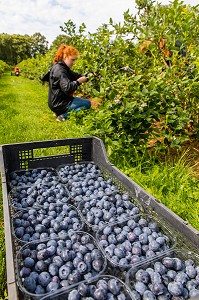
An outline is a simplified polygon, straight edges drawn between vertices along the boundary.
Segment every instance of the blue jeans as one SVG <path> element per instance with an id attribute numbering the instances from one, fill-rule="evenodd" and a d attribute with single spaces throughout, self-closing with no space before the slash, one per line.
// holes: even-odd
<path id="1" fill-rule="evenodd" d="M 69 113 L 70 111 L 74 111 L 77 112 L 83 109 L 89 109 L 91 106 L 91 102 L 89 100 L 82 98 L 78 97 L 74 97 L 73 101 L 72 102 L 67 108 L 66 112 L 61 115 L 65 118 L 69 117 L 70 114 Z"/>

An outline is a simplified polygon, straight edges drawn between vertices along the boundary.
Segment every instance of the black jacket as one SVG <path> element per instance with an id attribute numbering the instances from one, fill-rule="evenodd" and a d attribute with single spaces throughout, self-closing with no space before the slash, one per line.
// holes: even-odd
<path id="1" fill-rule="evenodd" d="M 50 72 L 49 84 L 48 99 L 48 105 L 50 109 L 58 115 L 62 114 L 66 112 L 66 108 L 70 105 L 73 99 L 73 94 L 77 89 L 80 83 L 76 80 L 83 75 L 79 74 L 72 71 L 70 69 L 62 60 L 61 62 L 55 63 L 52 68 Z"/>

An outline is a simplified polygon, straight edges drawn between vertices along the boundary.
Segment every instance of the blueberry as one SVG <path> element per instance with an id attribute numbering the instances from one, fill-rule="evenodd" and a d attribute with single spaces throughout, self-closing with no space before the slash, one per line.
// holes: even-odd
<path id="1" fill-rule="evenodd" d="M 170 282 L 168 285 L 168 291 L 174 296 L 181 296 L 183 292 L 183 285 L 179 282 Z"/>
<path id="2" fill-rule="evenodd" d="M 137 238 L 137 236 L 135 232 L 129 232 L 127 235 L 127 237 L 130 242 L 134 242 Z"/>
<path id="3" fill-rule="evenodd" d="M 93 295 L 96 300 L 105 300 L 106 298 L 106 290 L 105 290 L 101 288 L 96 288 L 96 290 L 95 290 Z"/>
<path id="4" fill-rule="evenodd" d="M 157 272 L 161 274 L 162 275 L 166 273 L 167 269 L 162 263 L 157 261 L 157 262 L 154 263 L 154 268 L 155 272 Z"/>
<path id="5" fill-rule="evenodd" d="M 198 287 L 198 285 L 197 281 L 192 279 L 193 280 L 189 280 L 186 285 L 186 287 L 189 291 Z"/>
<path id="6" fill-rule="evenodd" d="M 126 233 L 122 232 L 121 233 L 117 235 L 117 239 L 118 243 L 122 243 L 126 241 Z"/>
<path id="7" fill-rule="evenodd" d="M 51 256 L 53 256 L 56 252 L 56 246 L 52 245 L 48 247 L 47 250 L 48 254 Z"/>
<path id="8" fill-rule="evenodd" d="M 137 263 L 141 261 L 141 257 L 137 255 L 132 255 L 131 258 L 131 264 L 133 264 Z"/>
<path id="9" fill-rule="evenodd" d="M 143 293 L 148 289 L 147 286 L 142 282 L 138 281 L 136 282 L 134 287 L 137 292 L 141 295 L 145 294 Z"/>
<path id="10" fill-rule="evenodd" d="M 46 287 L 46 292 L 48 293 L 49 292 L 53 292 L 59 289 L 59 284 L 60 283 L 51 281 Z"/>
<path id="11" fill-rule="evenodd" d="M 136 243 L 134 243 L 132 249 L 132 254 L 139 256 L 143 255 L 142 254 L 142 249 L 140 245 Z"/>
<path id="12" fill-rule="evenodd" d="M 31 268 L 33 267 L 35 263 L 34 259 L 30 257 L 26 257 L 23 262 L 24 267 Z"/>
<path id="13" fill-rule="evenodd" d="M 177 274 L 177 272 L 173 270 L 168 270 L 167 275 L 170 279 L 170 280 L 174 280 Z"/>
<path id="14" fill-rule="evenodd" d="M 15 234 L 18 239 L 19 237 L 19 239 L 23 237 L 25 231 L 24 227 L 17 227 L 15 230 Z"/>
<path id="15" fill-rule="evenodd" d="M 92 262 L 92 266 L 93 268 L 96 272 L 100 272 L 102 269 L 103 264 L 103 260 L 98 259 L 94 259 Z"/>
<path id="16" fill-rule="evenodd" d="M 125 240 L 123 244 L 126 251 L 131 251 L 132 249 L 131 243 L 127 240 Z"/>
<path id="17" fill-rule="evenodd" d="M 106 280 L 100 279 L 97 281 L 97 288 L 101 288 L 105 291 L 109 290 L 108 289 L 108 285 Z"/>
<path id="18" fill-rule="evenodd" d="M 52 261 L 54 261 L 52 262 L 56 264 L 54 265 L 56 265 L 60 268 L 64 263 L 61 257 L 59 256 L 54 256 Z"/>
<path id="19" fill-rule="evenodd" d="M 134 300 L 141 300 L 141 296 L 136 290 L 132 290 L 131 293 Z"/>
<path id="20" fill-rule="evenodd" d="M 115 279 L 110 279 L 108 282 L 108 287 L 110 291 L 113 295 L 118 295 L 120 292 L 121 286 L 121 282 L 120 284 L 119 280 Z"/>
<path id="21" fill-rule="evenodd" d="M 150 288 L 154 295 L 160 295 L 164 293 L 165 289 L 164 283 L 163 285 L 161 282 L 154 282 L 150 287 Z"/>
<path id="22" fill-rule="evenodd" d="M 71 240 L 67 240 L 65 241 L 66 247 L 69 251 L 70 250 L 72 249 L 72 241 Z"/>
<path id="23" fill-rule="evenodd" d="M 39 260 L 41 261 L 37 261 L 35 265 L 35 271 L 41 273 L 39 272 L 47 271 L 48 270 L 48 266 L 47 262 L 43 261 L 45 260 Z"/>
<path id="24" fill-rule="evenodd" d="M 139 236 L 139 240 L 141 243 L 142 244 L 148 244 L 148 235 L 145 233 L 141 233 Z"/>
<path id="25" fill-rule="evenodd" d="M 162 283 L 162 279 L 160 273 L 159 273 L 155 271 L 151 274 L 151 281 L 153 284 L 158 283 Z"/>
<path id="26" fill-rule="evenodd" d="M 36 289 L 36 282 L 34 278 L 32 277 L 26 277 L 23 282 L 24 287 L 29 291 L 29 292 L 34 293 Z"/>
<path id="27" fill-rule="evenodd" d="M 89 288 L 87 284 L 86 286 L 86 284 L 82 282 L 82 283 L 79 284 L 77 289 L 80 295 L 83 296 L 88 296 L 89 292 Z"/>
<path id="28" fill-rule="evenodd" d="M 86 273 L 88 268 L 87 269 L 87 264 L 85 262 L 81 261 L 80 261 L 77 266 L 77 271 L 81 274 L 85 274 Z"/>
<path id="29" fill-rule="evenodd" d="M 192 259 L 188 259 L 186 260 L 185 261 L 185 266 L 194 266 L 195 265 L 193 260 Z"/>
<path id="30" fill-rule="evenodd" d="M 95 289 L 96 291 L 96 286 L 94 284 L 90 284 L 89 287 L 89 295 L 93 297 L 94 297 Z"/>
<path id="31" fill-rule="evenodd" d="M 150 279 L 149 273 L 146 271 L 142 269 L 140 269 L 136 272 L 135 277 L 137 281 L 140 281 L 144 283 L 144 284 L 148 284 Z"/>
<path id="32" fill-rule="evenodd" d="M 37 258 L 37 250 L 33 249 L 35 250 L 31 250 L 31 252 L 30 257 L 34 259 L 36 262 Z"/>
<path id="33" fill-rule="evenodd" d="M 119 260 L 119 264 L 124 267 L 128 266 L 128 262 L 127 258 L 122 258 Z"/>
<path id="34" fill-rule="evenodd" d="M 44 243 L 39 243 L 36 248 L 37 252 L 38 251 L 46 249 L 46 244 Z"/>
<path id="35" fill-rule="evenodd" d="M 93 278 L 93 274 L 90 272 L 88 272 L 88 273 L 84 275 L 84 279 L 87 280 L 91 280 L 89 279 Z"/>
<path id="36" fill-rule="evenodd" d="M 25 248 L 24 250 L 23 248 L 22 254 L 22 258 L 25 259 L 25 258 L 30 256 L 31 254 L 31 250 L 29 248 Z"/>
<path id="37" fill-rule="evenodd" d="M 146 290 L 143 295 L 143 300 L 155 300 L 156 298 L 156 297 L 153 292 L 149 291 L 151 290 Z"/>
<path id="38" fill-rule="evenodd" d="M 96 248 L 94 248 L 91 252 L 91 257 L 93 260 L 96 259 L 102 260 L 103 256 L 102 258 L 102 254 L 100 250 Z M 87 246 L 88 248 L 88 245 Z"/>
<path id="39" fill-rule="evenodd" d="M 37 294 L 45 294 L 46 292 L 45 288 L 40 285 L 37 285 L 34 293 Z"/>
<path id="40" fill-rule="evenodd" d="M 151 240 L 153 241 L 149 242 L 149 250 L 151 250 L 155 252 L 160 250 L 160 244 L 155 240 Z"/>
<path id="41" fill-rule="evenodd" d="M 79 292 L 75 289 L 73 289 L 73 290 L 69 292 L 68 296 L 68 300 L 79 300 L 81 296 L 80 296 Z"/>
<path id="42" fill-rule="evenodd" d="M 88 248 L 85 246 L 80 244 L 79 249 L 78 249 L 80 253 L 84 255 L 85 254 L 88 252 Z"/>
<path id="43" fill-rule="evenodd" d="M 51 276 L 54 276 L 59 274 L 59 268 L 58 267 L 55 263 L 51 263 L 48 268 L 48 271 Z"/>
<path id="44" fill-rule="evenodd" d="M 68 287 L 70 286 L 70 285 L 68 281 L 69 280 L 61 280 L 60 283 L 60 287 L 65 287 L 63 288 Z"/>
<path id="45" fill-rule="evenodd" d="M 28 277 L 30 275 L 31 271 L 31 269 L 23 266 L 20 271 L 20 277 L 25 278 L 23 277 Z"/>
<path id="46" fill-rule="evenodd" d="M 185 284 L 186 286 L 186 284 L 189 279 L 188 275 L 182 271 L 181 271 L 179 272 L 178 272 L 175 278 L 175 281 L 178 282 L 182 283 L 184 287 Z"/>
<path id="47" fill-rule="evenodd" d="M 114 250 L 115 246 L 114 248 L 110 245 L 106 247 L 105 248 L 105 253 L 110 257 L 112 257 L 114 254 Z"/>
<path id="48" fill-rule="evenodd" d="M 151 258 L 155 256 L 156 255 L 154 251 L 152 250 L 148 250 L 146 253 L 146 258 Z"/>
<path id="49" fill-rule="evenodd" d="M 103 230 L 103 234 L 107 235 L 111 234 L 112 230 L 111 226 L 106 226 Z"/>
<path id="50" fill-rule="evenodd" d="M 166 257 L 162 259 L 162 262 L 165 267 L 169 269 L 174 269 L 174 265 L 175 263 L 173 258 L 169 257 Z"/>
<path id="51" fill-rule="evenodd" d="M 196 277 L 197 273 L 197 272 L 194 266 L 189 265 L 187 266 L 186 267 L 185 271 L 186 269 L 186 274 L 190 277 L 188 278 L 194 279 Z"/>
<path id="52" fill-rule="evenodd" d="M 84 257 L 84 261 L 86 264 L 90 264 L 92 260 L 91 257 L 91 253 L 89 252 L 85 254 Z M 74 264 L 74 261 L 73 262 Z"/>
<path id="53" fill-rule="evenodd" d="M 166 241 L 165 242 L 165 237 L 161 236 L 159 237 L 157 237 L 156 242 L 158 242 L 161 246 L 165 245 Z"/>
<path id="54" fill-rule="evenodd" d="M 61 280 L 63 280 L 68 279 L 69 275 L 71 272 L 71 268 L 65 265 L 62 265 L 59 269 L 59 276 Z"/>
<path id="55" fill-rule="evenodd" d="M 21 225 L 21 219 L 19 218 L 14 218 L 13 220 L 13 224 L 15 228 L 18 227 L 22 226 Z"/>
<path id="56" fill-rule="evenodd" d="M 162 281 L 164 285 L 168 286 L 168 284 L 172 281 L 170 277 L 168 275 L 164 274 L 162 276 Z"/>
<path id="57" fill-rule="evenodd" d="M 159 231 L 158 224 L 156 222 L 152 221 L 150 222 L 149 222 L 148 226 L 152 231 L 157 232 Z"/>
<path id="58" fill-rule="evenodd" d="M 41 286 L 45 287 L 50 283 L 51 279 L 51 277 L 49 273 L 45 271 L 43 272 L 41 272 L 38 277 L 38 282 Z"/>
<path id="59" fill-rule="evenodd" d="M 46 227 L 45 226 L 41 224 L 37 224 L 35 227 L 35 232 L 41 233 L 46 231 Z"/>
<path id="60" fill-rule="evenodd" d="M 68 280 L 69 284 L 72 284 L 70 285 L 77 283 L 81 280 L 81 276 L 79 272 L 77 270 L 73 270 L 72 273 L 71 272 L 68 276 Z"/>
<path id="61" fill-rule="evenodd" d="M 49 256 L 49 254 L 47 249 L 44 249 L 37 252 L 37 259 L 40 260 L 44 260 L 48 258 Z"/>
<path id="62" fill-rule="evenodd" d="M 117 247 L 114 249 L 114 253 L 119 259 L 120 257 L 120 259 L 125 257 L 126 253 L 125 249 L 124 249 L 120 247 L 121 248 Z"/>
<path id="63" fill-rule="evenodd" d="M 173 258 L 174 262 L 174 267 L 173 265 L 174 270 L 179 271 L 181 271 L 183 269 L 184 265 L 181 259 L 176 257 Z"/>
<path id="64" fill-rule="evenodd" d="M 29 276 L 30 277 L 34 278 L 37 283 L 38 277 L 39 274 L 35 271 L 32 271 Z"/>

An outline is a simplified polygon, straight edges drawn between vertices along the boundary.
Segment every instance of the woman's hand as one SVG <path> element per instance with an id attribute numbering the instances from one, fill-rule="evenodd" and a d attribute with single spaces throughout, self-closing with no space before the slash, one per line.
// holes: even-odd
<path id="1" fill-rule="evenodd" d="M 89 80 L 88 79 L 86 76 L 82 76 L 76 80 L 80 83 L 80 84 L 85 82 Z"/>

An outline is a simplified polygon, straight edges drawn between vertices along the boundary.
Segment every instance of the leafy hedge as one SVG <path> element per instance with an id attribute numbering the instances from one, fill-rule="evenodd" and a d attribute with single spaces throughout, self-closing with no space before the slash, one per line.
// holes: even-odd
<path id="1" fill-rule="evenodd" d="M 154 4 L 153 1 L 137 0 L 138 15 L 133 16 L 128 11 L 124 13 L 124 23 L 115 24 L 111 18 L 109 24 L 105 24 L 98 28 L 95 33 L 86 35 L 84 23 L 77 30 L 74 23 L 70 19 L 62 29 L 69 38 L 71 44 L 79 49 L 81 56 L 75 67 L 76 71 L 93 72 L 94 75 L 87 84 L 81 87 L 81 92 L 85 97 L 104 100 L 99 111 L 95 111 L 87 115 L 82 122 L 109 145 L 113 144 L 123 151 L 133 145 L 142 150 L 148 148 L 153 140 L 156 148 L 165 151 L 168 147 L 178 147 L 185 141 L 197 136 L 199 124 L 199 92 L 199 60 L 198 33 L 199 29 L 198 8 L 184 5 L 182 1 L 175 0 L 168 5 Z M 24 75 L 32 79 L 38 78 L 40 73 L 44 73 L 52 63 L 52 59 L 57 49 L 51 49 L 48 54 L 26 61 L 22 62 L 20 66 Z M 186 57 L 179 55 L 180 48 L 175 46 L 177 40 L 182 41 L 182 47 L 186 49 Z M 140 51 L 140 46 L 147 40 L 153 41 L 144 51 Z M 166 42 L 165 48 L 160 48 L 160 42 L 163 38 Z M 166 56 L 166 51 L 170 53 L 169 57 Z M 169 68 L 166 62 L 171 66 Z"/>
<path id="2" fill-rule="evenodd" d="M 4 72 L 5 71 L 9 69 L 11 68 L 4 62 L 5 61 L 0 60 L 0 77 Z"/>

